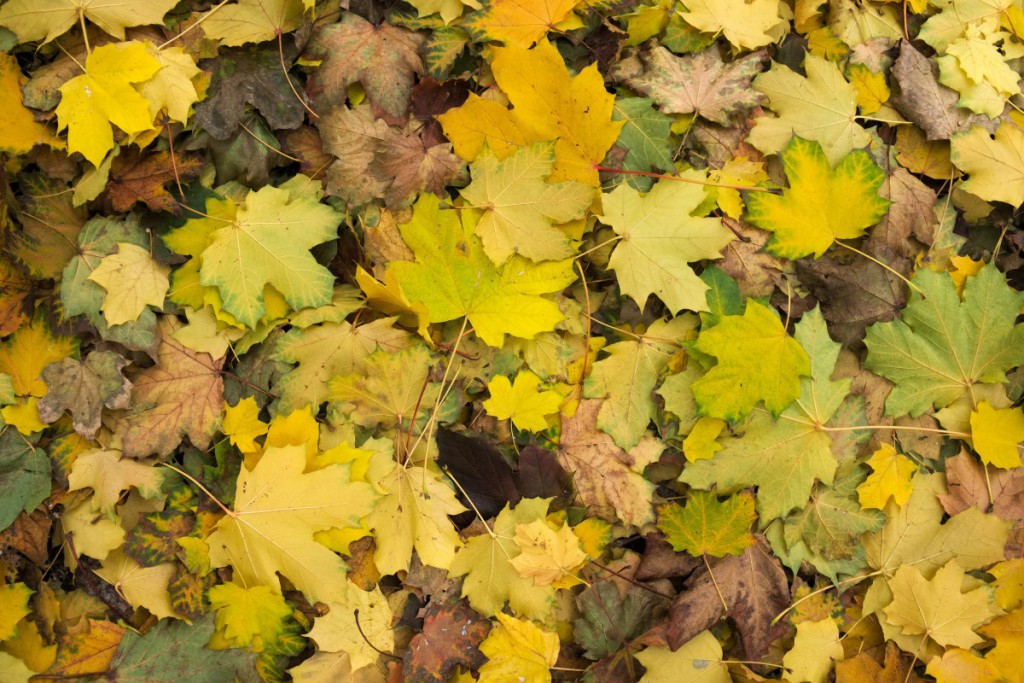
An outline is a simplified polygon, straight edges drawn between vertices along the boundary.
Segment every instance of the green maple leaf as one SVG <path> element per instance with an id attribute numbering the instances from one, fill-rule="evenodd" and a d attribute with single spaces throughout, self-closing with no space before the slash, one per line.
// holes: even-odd
<path id="1" fill-rule="evenodd" d="M 620 448 L 628 451 L 639 443 L 656 411 L 653 391 L 661 374 L 667 366 L 672 354 L 679 349 L 678 342 L 692 334 L 696 327 L 696 319 L 693 315 L 677 317 L 668 322 L 658 320 L 652 324 L 645 334 L 637 340 L 619 342 L 606 347 L 607 357 L 594 363 L 591 375 L 585 380 L 584 391 L 585 398 L 605 398 L 598 417 L 597 427 L 614 438 Z"/>
<path id="2" fill-rule="evenodd" d="M 403 292 L 411 302 L 420 302 L 426 307 L 430 322 L 444 322 L 465 316 L 480 338 L 490 345 L 500 347 L 506 334 L 529 339 L 542 332 L 550 331 L 563 317 L 556 303 L 541 295 L 562 290 L 575 279 L 572 260 L 535 264 L 515 256 L 498 269 L 486 255 L 478 239 L 463 228 L 457 211 L 441 210 L 439 198 L 425 193 L 416 203 L 412 219 L 401 226 L 401 236 L 416 256 L 416 262 L 392 261 L 387 266 L 399 283 Z"/>
<path id="3" fill-rule="evenodd" d="M 332 300 L 334 276 L 314 259 L 308 249 L 336 238 L 341 215 L 329 206 L 320 203 L 310 194 L 267 186 L 248 194 L 243 207 L 239 209 L 233 222 L 213 232 L 211 244 L 201 253 L 200 279 L 201 285 L 217 287 L 223 308 L 239 322 L 252 329 L 265 313 L 264 286 L 270 283 L 294 309 L 326 305 Z"/>
<path id="4" fill-rule="evenodd" d="M 472 537 L 456 555 L 450 566 L 449 574 L 453 576 L 465 576 L 461 594 L 468 599 L 473 609 L 488 617 L 500 611 L 507 600 L 513 613 L 539 621 L 545 621 L 554 603 L 554 588 L 546 585 L 536 585 L 532 578 L 523 578 L 510 561 L 521 552 L 515 541 L 515 530 L 517 525 L 529 523 L 547 516 L 549 499 L 530 498 L 522 500 L 513 510 L 506 506 L 490 525 L 491 532 Z"/>
<path id="5" fill-rule="evenodd" d="M 501 265 L 511 256 L 517 253 L 534 261 L 566 258 L 575 251 L 566 233 L 552 225 L 582 218 L 593 199 L 594 188 L 574 181 L 555 183 L 544 182 L 555 164 L 554 142 L 542 142 L 518 149 L 509 157 L 499 161 L 486 145 L 469 169 L 474 181 L 460 192 L 462 196 L 482 212 L 475 229 L 482 242 L 485 252 L 495 264 Z"/>
<path id="6" fill-rule="evenodd" d="M 653 107 L 653 100 L 646 98 L 630 98 L 615 101 L 613 113 L 613 121 L 625 121 L 615 145 L 626 150 L 622 165 L 622 169 L 646 172 L 654 170 L 668 170 L 672 168 L 672 158 L 674 150 L 670 140 L 672 118 L 662 113 Z M 640 192 L 647 192 L 652 188 L 653 180 L 648 176 L 628 175 L 626 181 L 629 185 Z"/>
<path id="7" fill-rule="evenodd" d="M 865 342 L 868 348 L 866 367 L 896 383 L 886 402 L 886 413 L 895 416 L 907 414 L 917 416 L 934 408 L 944 408 L 962 397 L 972 395 L 976 383 L 1006 381 L 1005 372 L 1024 363 L 1024 327 L 1014 324 L 1024 298 L 1024 294 L 1009 288 L 1005 276 L 991 263 L 966 280 L 962 299 L 957 293 L 955 285 L 947 274 L 923 270 L 918 272 L 913 281 L 918 291 L 912 291 L 908 305 L 902 312 L 900 320 L 872 325 L 868 330 Z"/>
<path id="8" fill-rule="evenodd" d="M 718 324 L 701 333 L 693 346 L 697 351 L 717 358 L 718 362 L 706 375 L 693 383 L 691 388 L 702 414 L 735 422 L 743 418 L 761 401 L 774 416 L 780 413 L 800 395 L 800 375 L 810 375 L 811 367 L 807 353 L 796 340 L 789 336 L 774 310 L 749 299 L 744 314 L 723 316 Z"/>
<path id="9" fill-rule="evenodd" d="M 790 186 L 779 196 L 766 193 L 751 193 L 746 200 L 748 221 L 774 234 L 766 247 L 778 255 L 793 259 L 812 254 L 818 258 L 838 239 L 858 238 L 885 215 L 890 203 L 877 193 L 887 177 L 866 152 L 858 150 L 845 156 L 833 170 L 819 143 L 795 135 L 781 155 Z"/>
<path id="10" fill-rule="evenodd" d="M 677 552 L 684 551 L 694 556 L 711 555 L 715 557 L 740 554 L 755 541 L 749 529 L 756 519 L 754 508 L 754 497 L 748 493 L 740 493 L 721 502 L 714 492 L 694 490 L 688 495 L 685 507 L 675 504 L 665 505 L 658 507 L 658 526 Z"/>
<path id="11" fill-rule="evenodd" d="M 767 412 L 758 410 L 739 426 L 742 436 L 724 440 L 722 449 L 711 458 L 689 463 L 678 479 L 696 488 L 707 489 L 717 485 L 719 492 L 727 493 L 754 485 L 758 486 L 757 510 L 763 522 L 787 515 L 791 510 L 804 508 L 813 489 L 815 480 L 831 485 L 837 466 L 837 461 L 831 450 L 832 442 L 827 432 L 820 428 L 833 418 L 849 392 L 850 379 L 831 380 L 840 346 L 829 338 L 825 322 L 819 310 L 806 313 L 796 329 L 796 339 L 785 338 L 803 355 L 808 376 L 798 382 L 798 400 L 774 420 Z M 763 354 L 753 350 L 745 362 L 776 367 L 776 362 L 767 351 Z M 778 328 L 769 338 L 775 340 L 785 330 L 772 312 L 748 300 L 747 313 L 753 305 L 762 309 Z M 723 322 L 708 331 L 720 330 L 724 322 L 741 316 L 723 316 Z M 724 392 L 729 382 L 714 385 Z M 695 388 L 710 373 L 694 384 Z M 812 355 L 804 351 L 804 344 Z"/>
<path id="12" fill-rule="evenodd" d="M 720 219 L 690 215 L 705 203 L 706 193 L 703 187 L 691 183 L 661 180 L 644 196 L 626 184 L 621 184 L 613 191 L 602 196 L 603 213 L 597 217 L 623 239 L 617 243 L 608 264 L 615 270 L 621 290 L 643 307 L 653 292 L 674 312 L 684 309 L 698 311 L 707 310 L 705 291 L 709 288 L 687 264 L 705 259 L 720 258 L 721 251 L 734 237 L 733 233 L 723 226 Z M 684 171 L 680 176 L 702 180 L 707 176 L 703 171 Z"/>
<path id="13" fill-rule="evenodd" d="M 863 534 L 877 530 L 886 518 L 879 510 L 861 509 L 855 489 L 865 478 L 866 472 L 852 459 L 841 464 L 831 485 L 817 483 L 805 508 L 771 524 L 765 533 L 776 555 L 793 571 L 797 571 L 805 560 L 834 582 L 839 582 L 839 576 L 853 576 L 866 566 L 865 552 L 860 540 Z"/>

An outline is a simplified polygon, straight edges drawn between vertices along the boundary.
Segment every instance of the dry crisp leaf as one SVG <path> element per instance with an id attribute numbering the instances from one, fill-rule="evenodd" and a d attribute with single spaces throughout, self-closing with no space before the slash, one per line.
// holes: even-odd
<path id="1" fill-rule="evenodd" d="M 580 402 L 575 415 L 571 418 L 563 420 L 559 461 L 566 470 L 574 475 L 574 485 L 583 502 L 590 507 L 592 513 L 609 520 L 620 519 L 625 522 L 639 526 L 653 521 L 654 517 L 650 502 L 655 486 L 642 476 L 644 468 L 660 456 L 664 446 L 647 435 L 629 452 L 620 448 L 610 436 L 598 430 L 597 423 L 604 402 L 600 400 L 585 400 Z"/>

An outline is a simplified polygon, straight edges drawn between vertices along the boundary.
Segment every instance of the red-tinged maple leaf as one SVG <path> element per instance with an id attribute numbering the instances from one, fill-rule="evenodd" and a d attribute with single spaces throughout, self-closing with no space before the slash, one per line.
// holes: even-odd
<path id="1" fill-rule="evenodd" d="M 425 611 L 423 631 L 413 638 L 405 655 L 404 672 L 406 680 L 421 683 L 441 683 L 447 680 L 459 665 L 467 669 L 477 669 L 486 659 L 479 649 L 480 643 L 485 639 L 491 628 L 491 623 L 471 608 L 465 599 L 456 600 L 457 592 L 443 602 L 431 602 Z"/>
<path id="2" fill-rule="evenodd" d="M 177 215 L 182 213 L 178 203 L 163 185 L 172 181 L 183 183 L 198 177 L 206 162 L 201 156 L 192 154 L 172 156 L 167 152 L 144 153 L 133 146 L 129 151 L 121 153 L 112 163 L 109 180 L 104 193 L 100 199 L 106 203 L 113 212 L 127 212 L 137 203 L 144 203 L 151 211 L 167 211 Z"/>
<path id="3" fill-rule="evenodd" d="M 157 364 L 135 376 L 131 408 L 119 425 L 118 432 L 123 438 L 123 455 L 136 458 L 154 454 L 164 456 L 172 452 L 186 435 L 197 448 L 206 448 L 219 427 L 223 405 L 223 383 L 220 371 L 225 359 L 213 360 L 209 354 L 192 351 L 172 337 L 181 325 L 172 316 L 164 316 L 161 321 Z"/>
<path id="4" fill-rule="evenodd" d="M 311 79 L 308 88 L 317 106 L 325 111 L 344 102 L 347 97 L 347 87 L 357 82 L 361 84 L 376 112 L 391 123 L 398 123 L 408 111 L 415 74 L 423 71 L 423 64 L 418 52 L 423 40 L 421 35 L 385 24 L 377 27 L 355 14 L 346 12 L 340 22 L 329 26 L 316 34 L 308 49 L 313 56 L 322 57 L 323 61 Z"/>

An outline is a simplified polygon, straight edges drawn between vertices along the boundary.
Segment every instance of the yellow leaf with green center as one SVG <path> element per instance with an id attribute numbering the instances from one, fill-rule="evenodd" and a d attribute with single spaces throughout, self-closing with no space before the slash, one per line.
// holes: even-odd
<path id="1" fill-rule="evenodd" d="M 499 614 L 507 601 L 513 613 L 544 622 L 554 606 L 555 591 L 551 586 L 537 586 L 532 578 L 522 578 L 511 561 L 521 553 L 515 539 L 516 527 L 545 518 L 550 499 L 525 498 L 513 510 L 506 506 L 489 526 L 493 535 L 485 533 L 472 537 L 456 555 L 448 570 L 451 576 L 465 576 L 461 594 L 468 599 L 473 609 L 488 617 Z"/>
<path id="2" fill-rule="evenodd" d="M 785 148 L 794 135 L 819 142 L 830 164 L 838 164 L 848 153 L 869 143 L 871 137 L 856 121 L 856 89 L 844 79 L 841 72 L 834 62 L 809 54 L 803 62 L 807 77 L 800 75 L 785 65 L 774 63 L 771 70 L 758 76 L 753 83 L 755 88 L 769 97 L 769 107 L 778 117 L 759 116 L 747 138 L 748 142 L 765 154 L 777 153 Z"/>
<path id="3" fill-rule="evenodd" d="M 788 335 L 775 310 L 749 299 L 744 314 L 723 316 L 717 325 L 700 333 L 693 347 L 700 352 L 717 358 L 718 363 L 702 377 L 692 383 L 691 388 L 702 414 L 734 422 L 744 417 L 761 401 L 774 416 L 779 414 L 800 395 L 800 377 L 811 373 L 810 359 L 800 343 Z"/>
<path id="4" fill-rule="evenodd" d="M 1005 469 L 1018 467 L 1022 465 L 1020 443 L 1024 440 L 1024 415 L 1020 408 L 995 409 L 986 401 L 981 401 L 976 410 L 971 412 L 970 421 L 974 448 L 983 462 Z"/>
<path id="5" fill-rule="evenodd" d="M 29 614 L 28 601 L 33 592 L 30 588 L 23 583 L 0 585 L 0 640 L 6 640 L 15 634 L 17 623 L 24 617 Z"/>
<path id="6" fill-rule="evenodd" d="M 264 286 L 270 284 L 279 292 L 293 309 L 326 305 L 332 301 L 334 277 L 328 269 L 318 263 L 309 251 L 313 246 L 336 239 L 341 213 L 309 196 L 281 188 L 266 186 L 248 194 L 243 207 L 239 209 L 233 222 L 218 228 L 211 235 L 211 244 L 201 253 L 200 284 L 217 288 L 225 310 L 246 327 L 253 328 L 265 313 Z"/>
<path id="7" fill-rule="evenodd" d="M 153 128 L 153 119 L 150 113 L 150 103 L 132 86 L 154 76 L 161 68 L 160 63 L 148 53 L 144 43 L 132 42 L 102 45 L 93 50 L 85 62 L 85 73 L 66 82 L 60 87 L 61 99 L 56 109 L 59 129 L 68 128 L 68 152 L 81 152 L 94 166 L 98 166 L 115 143 L 111 126 L 116 126 L 130 136 Z"/>
<path id="8" fill-rule="evenodd" d="M 101 309 L 108 324 L 116 325 L 137 320 L 148 305 L 162 311 L 165 297 L 169 287 L 169 267 L 157 263 L 150 255 L 149 251 L 130 243 L 120 242 L 116 252 L 102 258 L 87 279 L 100 285 L 106 291 Z"/>
<path id="9" fill-rule="evenodd" d="M 960 133 L 951 137 L 951 159 L 958 169 L 970 175 L 961 185 L 961 189 L 987 201 L 1000 201 L 1019 207 L 1024 201 L 1024 133 L 1013 124 L 1003 123 L 997 128 L 993 138 L 985 128 L 976 126 L 964 133 Z"/>
<path id="10" fill-rule="evenodd" d="M 567 524 L 554 531 L 545 520 L 536 520 L 527 524 L 518 525 L 515 530 L 515 542 L 521 553 L 510 561 L 516 570 L 523 578 L 532 578 L 536 585 L 564 585 L 562 582 L 568 579 L 568 585 L 573 585 L 574 574 L 587 558 L 587 554 L 582 550 L 580 540 Z"/>
<path id="11" fill-rule="evenodd" d="M 889 444 L 882 444 L 880 448 L 871 455 L 866 464 L 872 469 L 872 473 L 856 488 L 862 509 L 876 508 L 883 511 L 890 498 L 899 506 L 903 506 L 909 498 L 912 491 L 911 479 L 918 469 L 916 464 L 907 457 L 896 452 L 895 448 Z"/>
<path id="12" fill-rule="evenodd" d="M 560 647 L 558 633 L 545 631 L 535 626 L 531 621 L 520 619 L 498 612 L 495 616 L 498 622 L 478 648 L 489 660 L 479 668 L 480 683 L 509 683 L 520 680 L 535 683 L 547 683 L 551 681 L 550 669 L 556 664 Z"/>
<path id="13" fill-rule="evenodd" d="M 514 383 L 510 383 L 507 377 L 498 374 L 488 385 L 490 396 L 482 405 L 489 415 L 501 420 L 511 419 L 517 429 L 529 431 L 542 431 L 547 428 L 546 416 L 557 412 L 563 399 L 557 392 L 547 390 L 539 391 L 540 379 L 530 371 L 524 370 L 516 375 Z"/>
<path id="14" fill-rule="evenodd" d="M 416 256 L 416 262 L 392 261 L 387 264 L 388 271 L 393 272 L 405 296 L 412 302 L 420 302 L 426 307 L 431 322 L 444 322 L 466 317 L 479 337 L 488 345 L 501 347 L 506 334 L 531 339 L 541 332 L 549 331 L 564 318 L 556 303 L 541 295 L 560 291 L 575 279 L 572 260 L 535 263 L 515 256 L 498 269 L 486 255 L 478 238 L 463 228 L 457 211 L 440 209 L 440 199 L 433 195 L 423 194 L 415 205 L 412 219 L 401 226 L 402 238 Z"/>
<path id="15" fill-rule="evenodd" d="M 259 585 L 245 588 L 231 582 L 211 587 L 208 593 L 211 609 L 216 610 L 216 637 L 230 647 L 249 648 L 259 653 L 270 647 L 288 630 L 289 622 L 294 623 L 292 616 L 293 610 L 279 593 L 275 593 L 269 586 Z"/>
<path id="16" fill-rule="evenodd" d="M 253 396 L 242 398 L 235 406 L 226 405 L 221 429 L 230 439 L 231 443 L 244 453 L 255 452 L 258 447 L 254 439 L 265 434 L 269 428 L 267 423 L 262 422 L 259 418 L 260 409 Z"/>
<path id="17" fill-rule="evenodd" d="M 849 153 L 833 170 L 819 143 L 795 136 L 781 155 L 789 184 L 781 196 L 767 193 L 751 193 L 747 199 L 747 220 L 773 234 L 766 247 L 782 257 L 794 259 L 813 254 L 816 258 L 825 253 L 836 239 L 850 239 L 859 237 L 886 214 L 890 202 L 879 195 L 878 191 L 885 179 L 885 174 L 863 150 Z"/>
<path id="18" fill-rule="evenodd" d="M 733 233 L 722 225 L 721 220 L 690 215 L 706 200 L 706 188 L 691 183 L 661 180 L 645 196 L 625 183 L 602 196 L 603 213 L 597 218 L 614 229 L 621 238 L 611 256 L 609 266 L 616 271 L 620 288 L 642 308 L 651 294 L 657 295 L 674 313 L 683 310 L 708 311 L 706 296 L 707 286 L 694 272 L 688 263 L 722 257 L 721 249 L 734 239 Z M 679 174 L 683 178 L 703 180 L 707 177 L 703 171 L 689 170 Z"/>
<path id="19" fill-rule="evenodd" d="M 491 67 L 496 83 L 508 97 L 514 109 L 509 110 L 499 104 L 476 98 L 437 117 L 459 156 L 470 161 L 474 160 L 486 142 L 500 159 L 509 156 L 516 146 L 534 142 L 555 140 L 555 163 L 549 182 L 572 180 L 595 186 L 600 183 L 596 168 L 617 139 L 624 122 L 612 120 L 614 96 L 605 90 L 604 80 L 594 63 L 574 76 L 570 74 L 558 50 L 544 39 L 531 49 L 512 47 L 495 49 Z"/>
<path id="20" fill-rule="evenodd" d="M 635 656 L 644 665 L 646 672 L 639 683 L 731 683 L 732 679 L 727 665 L 723 660 L 723 653 L 721 645 L 710 631 L 704 630 L 685 643 L 675 652 L 666 647 L 649 647 Z"/>
<path id="21" fill-rule="evenodd" d="M 321 470 L 305 473 L 306 462 L 305 449 L 298 445 L 283 448 L 269 447 L 252 470 L 243 467 L 239 473 L 233 510 L 218 522 L 214 531 L 208 538 L 211 565 L 215 567 L 232 566 L 237 579 L 248 585 L 266 585 L 280 591 L 279 573 L 287 579 L 311 601 L 343 600 L 346 592 L 345 565 L 340 557 L 315 541 L 312 535 L 319 530 L 357 526 L 360 519 L 371 511 L 378 496 L 368 484 L 350 481 L 348 466 L 333 465 Z"/>
<path id="22" fill-rule="evenodd" d="M 750 529 L 757 517 L 754 510 L 754 497 L 748 493 L 740 493 L 721 501 L 713 491 L 692 490 L 688 495 L 685 507 L 675 504 L 663 505 L 658 508 L 658 526 L 677 552 L 684 551 L 694 556 L 710 555 L 716 557 L 740 554 L 755 541 Z"/>
<path id="23" fill-rule="evenodd" d="M 894 597 L 884 610 L 885 618 L 891 625 L 900 627 L 905 634 L 925 636 L 943 647 L 955 646 L 967 649 L 984 641 L 973 630 L 996 616 L 998 608 L 993 604 L 991 587 L 984 586 L 963 592 L 964 570 L 955 560 L 951 560 L 937 571 L 931 579 L 925 578 L 916 566 L 902 565 L 888 582 Z"/>
<path id="24" fill-rule="evenodd" d="M 554 143 L 537 143 L 518 150 L 500 162 L 488 148 L 484 148 L 470 168 L 474 182 L 460 192 L 463 198 L 481 212 L 475 231 L 482 241 L 484 251 L 496 265 L 501 265 L 514 253 L 535 261 L 565 258 L 573 254 L 575 250 L 567 234 L 553 225 L 583 218 L 594 197 L 594 188 L 577 182 L 548 183 L 544 180 L 551 172 L 555 160 Z"/>
<path id="25" fill-rule="evenodd" d="M 728 42 L 737 48 L 753 50 L 777 40 L 777 33 L 787 25 L 786 21 L 780 17 L 780 3 L 776 0 L 684 0 L 685 11 L 681 11 L 680 15 L 690 25 L 704 33 L 723 34 Z"/>
<path id="26" fill-rule="evenodd" d="M 544 38 L 554 26 L 568 17 L 579 0 L 490 0 L 485 9 L 467 18 L 462 25 L 473 32 L 475 40 L 482 42 L 489 41 L 497 41 L 509 46 L 528 48 L 534 43 Z"/>
<path id="27" fill-rule="evenodd" d="M 56 38 L 78 24 L 83 17 L 117 39 L 124 39 L 126 27 L 162 23 L 164 14 L 177 4 L 177 0 L 119 0 L 115 2 L 97 2 L 89 0 L 10 0 L 0 11 L 0 26 L 5 26 L 17 34 L 19 43 L 39 41 L 46 43 Z"/>

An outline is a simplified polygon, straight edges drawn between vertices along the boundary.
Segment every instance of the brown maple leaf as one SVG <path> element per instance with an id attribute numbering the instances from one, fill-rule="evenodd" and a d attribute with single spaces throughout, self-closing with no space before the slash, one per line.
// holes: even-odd
<path id="1" fill-rule="evenodd" d="M 205 449 L 219 428 L 223 403 L 223 383 L 220 371 L 225 359 L 214 361 L 209 354 L 192 351 L 173 338 L 173 334 L 181 326 L 173 316 L 163 316 L 159 328 L 161 340 L 159 345 L 156 365 L 143 371 L 133 378 L 134 385 L 130 409 L 116 429 L 123 441 L 124 456 L 138 458 L 153 454 L 164 456 L 174 451 L 186 435 L 196 448 Z"/>
<path id="2" fill-rule="evenodd" d="M 144 203 L 151 211 L 167 211 L 177 215 L 182 213 L 177 201 L 163 185 L 172 181 L 183 182 L 197 178 L 205 164 L 203 157 L 196 154 L 177 155 L 172 159 L 170 154 L 165 151 L 144 154 L 133 146 L 114 159 L 110 172 L 110 180 L 100 198 L 112 212 L 120 213 L 127 212 L 137 203 Z"/>
<path id="3" fill-rule="evenodd" d="M 748 659 L 757 660 L 763 657 L 772 641 L 786 631 L 786 623 L 771 624 L 776 616 L 792 603 L 786 573 L 762 536 L 756 536 L 756 543 L 748 548 L 740 555 L 711 560 L 709 566 L 700 567 L 687 579 L 682 590 L 671 606 L 668 617 L 667 640 L 672 649 L 677 649 L 702 631 L 711 627 L 723 617 L 728 616 L 735 622 Z"/>

